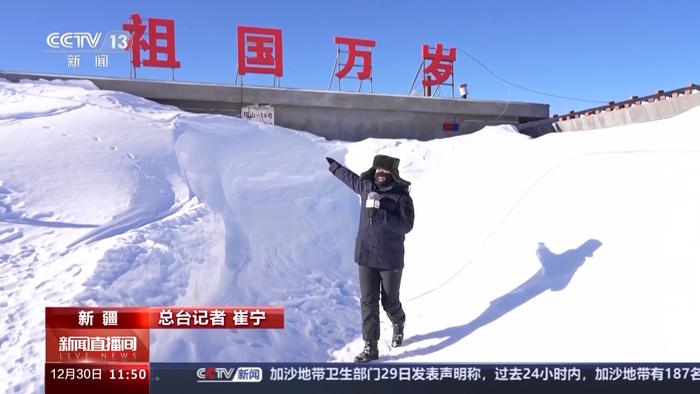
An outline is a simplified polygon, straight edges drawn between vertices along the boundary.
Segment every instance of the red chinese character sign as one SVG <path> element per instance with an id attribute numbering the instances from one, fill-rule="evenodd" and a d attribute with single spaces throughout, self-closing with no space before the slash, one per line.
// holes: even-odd
<path id="1" fill-rule="evenodd" d="M 271 74 L 278 78 L 283 76 L 282 33 L 280 29 L 245 26 L 238 26 L 237 30 L 238 52 L 238 75 L 242 76 L 248 73 L 267 74 Z"/>
<path id="2" fill-rule="evenodd" d="M 431 62 L 424 67 L 424 73 L 423 86 L 433 86 L 445 83 L 453 74 L 453 64 L 456 59 L 456 48 L 449 48 L 448 53 L 443 53 L 443 45 L 439 43 L 436 46 L 435 51 L 431 53 L 429 45 L 425 44 L 423 45 L 422 50 L 423 62 L 429 61 Z M 431 74 L 434 78 L 428 78 Z"/>
<path id="3" fill-rule="evenodd" d="M 370 79 L 370 92 L 372 89 L 372 55 L 371 48 L 376 47 L 376 41 L 367 39 L 352 38 L 344 37 L 335 37 L 335 42 L 337 46 L 337 55 L 333 73 L 329 85 L 329 89 L 331 88 L 334 76 L 338 79 L 338 87 L 340 90 L 340 80 L 346 77 L 360 80 L 360 90 L 364 80 Z M 347 76 L 353 69 L 361 67 L 355 76 Z M 341 59 L 341 53 L 346 53 L 347 55 L 343 63 Z M 358 58 L 362 61 L 361 66 L 358 62 Z"/>
<path id="4" fill-rule="evenodd" d="M 362 60 L 362 69 L 357 72 L 357 78 L 363 80 L 371 78 L 372 66 L 371 64 L 372 56 L 371 50 L 357 48 L 360 46 L 370 48 L 376 47 L 376 43 L 374 40 L 339 37 L 335 37 L 335 44 L 347 46 L 347 52 L 348 54 L 346 62 L 343 68 L 336 73 L 337 78 L 344 78 L 356 64 L 355 63 L 359 56 Z"/>
<path id="5" fill-rule="evenodd" d="M 144 25 L 139 14 L 132 14 L 130 17 L 130 23 L 123 24 L 123 29 L 131 33 L 131 38 L 128 42 L 132 52 L 132 63 L 134 68 L 141 67 L 141 63 L 145 66 L 152 67 L 180 68 L 180 62 L 176 60 L 175 51 L 175 33 L 174 20 L 170 19 L 152 18 L 148 18 L 148 26 Z M 141 51 L 146 51 L 149 57 L 141 62 Z M 143 37 L 148 28 L 148 33 L 146 38 Z M 158 42 L 163 42 L 162 46 Z"/>

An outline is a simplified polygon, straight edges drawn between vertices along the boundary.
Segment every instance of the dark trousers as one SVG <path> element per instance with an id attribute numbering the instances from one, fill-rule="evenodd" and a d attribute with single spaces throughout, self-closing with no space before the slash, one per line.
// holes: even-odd
<path id="1" fill-rule="evenodd" d="M 405 315 L 399 297 L 399 292 L 402 273 L 402 269 L 394 270 L 381 270 L 359 265 L 359 278 L 361 294 L 362 326 L 363 336 L 363 340 L 368 341 L 377 341 L 380 335 L 379 316 L 379 306 L 380 298 L 382 306 L 392 323 L 397 324 L 405 322 Z"/>

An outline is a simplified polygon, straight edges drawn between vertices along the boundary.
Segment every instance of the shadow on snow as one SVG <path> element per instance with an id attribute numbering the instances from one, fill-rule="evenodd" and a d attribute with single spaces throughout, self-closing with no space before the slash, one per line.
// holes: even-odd
<path id="1" fill-rule="evenodd" d="M 430 339 L 446 338 L 440 342 L 430 346 L 409 351 L 394 356 L 382 357 L 382 361 L 398 360 L 408 357 L 425 355 L 439 351 L 458 342 L 478 329 L 500 318 L 506 314 L 546 291 L 561 291 L 568 285 L 576 272 L 585 262 L 602 244 L 599 240 L 590 239 L 577 248 L 568 250 L 560 254 L 554 254 L 542 243 L 538 244 L 537 254 L 541 267 L 532 277 L 508 293 L 491 301 L 489 307 L 480 315 L 469 323 L 411 337 L 404 342 L 404 346 Z"/>

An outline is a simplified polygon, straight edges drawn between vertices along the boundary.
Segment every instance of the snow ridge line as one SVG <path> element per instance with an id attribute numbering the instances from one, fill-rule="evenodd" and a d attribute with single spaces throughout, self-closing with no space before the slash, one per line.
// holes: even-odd
<path id="1" fill-rule="evenodd" d="M 499 222 L 484 238 L 480 243 L 477 250 L 467 261 L 463 266 L 439 285 L 423 292 L 418 295 L 408 299 L 406 302 L 414 301 L 434 292 L 442 288 L 452 281 L 478 258 L 484 247 L 488 242 L 501 228 L 535 187 L 545 178 L 558 169 L 572 162 L 585 157 L 596 156 L 625 154 L 662 153 L 666 154 L 670 153 L 693 154 L 700 155 L 700 150 L 657 150 L 642 149 L 638 150 L 624 150 L 593 152 L 589 152 L 577 155 L 564 160 L 553 166 L 538 178 L 525 190 Z"/>
<path id="2" fill-rule="evenodd" d="M 75 102 L 79 105 L 60 108 L 56 108 L 44 111 L 36 112 L 30 112 L 14 113 L 10 115 L 0 115 L 0 125 L 6 126 L 14 123 L 21 120 L 31 119 L 35 118 L 57 116 L 62 114 L 80 109 L 86 106 L 87 103 Z"/>
<path id="3" fill-rule="evenodd" d="M 69 102 L 79 104 L 79 107 L 69 108 L 58 113 L 50 114 L 38 114 L 37 116 L 42 116 L 49 115 L 47 116 L 57 115 L 81 108 L 84 106 L 88 105 L 107 110 L 119 112 L 131 116 L 137 117 L 151 121 L 173 122 L 179 117 L 183 115 L 183 113 L 178 113 L 170 119 L 158 119 L 138 113 L 111 107 L 105 106 L 87 101 L 77 100 L 65 97 L 59 97 L 22 91 L 10 88 L 3 88 L 3 89 L 19 95 L 24 95 L 42 98 L 47 98 L 66 101 Z M 103 92 L 113 92 L 115 91 L 103 90 L 99 90 Z"/>

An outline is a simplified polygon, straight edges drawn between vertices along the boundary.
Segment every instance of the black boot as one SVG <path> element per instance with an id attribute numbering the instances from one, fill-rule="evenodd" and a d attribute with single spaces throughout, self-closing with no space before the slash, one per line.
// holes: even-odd
<path id="1" fill-rule="evenodd" d="M 377 341 L 365 341 L 365 345 L 363 351 L 355 357 L 355 362 L 363 363 L 378 359 L 378 350 Z"/>
<path id="2" fill-rule="evenodd" d="M 403 322 L 401 323 L 393 324 L 393 326 L 392 347 L 399 347 L 402 345 L 404 336 L 404 324 Z"/>

